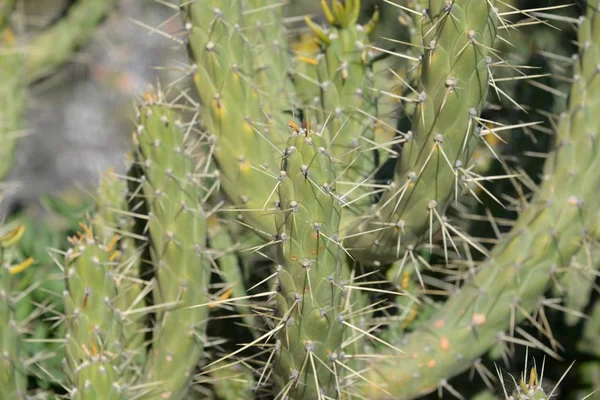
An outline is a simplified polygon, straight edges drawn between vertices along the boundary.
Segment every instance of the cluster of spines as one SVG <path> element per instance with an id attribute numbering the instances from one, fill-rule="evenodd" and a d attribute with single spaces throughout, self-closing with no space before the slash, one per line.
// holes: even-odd
<path id="1" fill-rule="evenodd" d="M 206 341 L 206 330 L 211 269 L 210 260 L 206 253 L 207 237 L 206 227 L 208 214 L 203 208 L 204 189 L 200 181 L 204 167 L 194 160 L 193 145 L 186 141 L 186 133 L 171 106 L 165 101 L 161 92 L 145 95 L 145 101 L 138 113 L 138 127 L 134 134 L 136 146 L 135 163 L 131 178 L 140 183 L 135 195 L 138 203 L 142 201 L 146 210 L 143 232 L 147 235 L 154 283 L 152 295 L 155 312 L 152 343 L 143 377 L 149 385 L 148 399 L 180 398 L 187 392 Z"/>

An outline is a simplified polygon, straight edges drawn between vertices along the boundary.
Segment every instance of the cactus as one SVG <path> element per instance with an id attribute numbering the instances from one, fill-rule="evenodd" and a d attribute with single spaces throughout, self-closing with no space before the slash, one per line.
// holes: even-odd
<path id="1" fill-rule="evenodd" d="M 555 312 L 566 311 L 566 326 L 584 326 L 567 350 L 591 354 L 567 379 L 560 396 L 579 395 L 571 380 L 586 386 L 582 398 L 596 389 L 598 308 L 595 293 L 600 218 L 596 108 L 600 108 L 599 0 L 588 0 L 578 21 L 560 7 L 514 11 L 514 1 L 438 0 L 386 1 L 400 15 L 399 36 L 411 41 L 377 39 L 379 14 L 361 16 L 360 0 L 321 0 L 325 25 L 306 17 L 307 35 L 288 52 L 288 23 L 280 0 L 195 0 L 179 2 L 184 31 L 174 40 L 186 46 L 192 65 L 187 70 L 199 101 L 184 90 L 171 101 L 161 90 L 146 92 L 138 105 L 127 174 L 111 171 L 101 179 L 92 208 L 54 199 L 43 201 L 69 221 L 59 229 L 82 220 L 68 251 L 40 252 L 54 237 L 24 235 L 15 247 L 21 229 L 3 232 L 0 309 L 3 362 L 0 368 L 1 389 L 15 396 L 61 396 L 61 387 L 72 398 L 132 398 L 181 400 L 200 396 L 227 400 L 272 397 L 276 399 L 413 399 L 437 390 L 461 398 L 473 398 L 480 387 L 464 387 L 456 376 L 502 357 L 507 363 L 517 343 L 536 348 L 557 358 L 562 350 L 551 328 L 563 326 Z M 519 104 L 527 95 L 518 82 L 547 74 L 527 75 L 525 67 L 507 61 L 540 57 L 526 42 L 512 50 L 505 35 L 520 25 L 534 25 L 539 18 L 576 23 L 578 30 L 578 55 L 569 60 L 574 72 L 560 87 L 571 86 L 568 102 Z M 70 56 L 79 39 L 89 39 L 91 31 L 113 3 L 79 0 L 53 29 L 62 35 L 67 24 L 83 35 L 60 42 L 55 55 L 33 52 L 22 57 L 11 35 L 5 36 L 0 65 L 9 77 L 0 84 L 1 134 L 20 131 L 25 84 L 49 72 L 32 66 L 47 61 L 51 69 Z M 528 369 L 528 353 L 521 377 L 509 377 L 497 369 L 505 399 L 551 399 L 560 389 L 544 385 L 545 367 Z M 500 145 L 497 132 L 531 128 L 553 135 L 554 148 L 546 155 L 541 178 L 534 176 L 543 163 L 525 161 L 531 152 L 519 153 L 520 140 Z M 63 283 L 27 270 L 33 254 L 44 263 L 34 271 L 47 271 L 60 253 Z M 494 184 L 488 168 L 502 167 L 515 190 Z M 59 328 L 49 333 L 47 323 L 32 324 L 37 317 L 54 311 Z M 45 359 L 51 351 L 65 357 L 65 376 Z M 0 9 L 0 25 L 8 26 L 12 3 L 6 1 Z M 535 114 L 554 124 L 551 110 L 562 113 L 554 129 L 535 120 Z M 64 305 L 55 306 L 48 297 L 62 291 Z M 536 87 L 560 95 L 558 88 L 535 82 Z M 483 233 L 478 221 L 488 218 L 492 228 Z M 406 51 L 403 61 L 382 60 Z M 488 204 L 506 202 L 499 213 Z M 544 54 L 566 64 L 564 56 Z M 491 371 L 483 381 L 491 389 Z M 396 101 L 398 112 L 386 114 Z"/>
<path id="2" fill-rule="evenodd" d="M 286 83 L 287 63 L 285 43 L 281 41 L 281 5 L 274 0 L 255 0 L 242 3 L 234 0 L 220 0 L 212 2 L 195 1 L 182 3 L 186 27 L 189 33 L 190 54 L 196 63 L 193 77 L 201 102 L 201 117 L 209 134 L 214 138 L 214 154 L 220 173 L 220 181 L 224 191 L 231 199 L 236 211 L 240 213 L 243 223 L 266 235 L 272 235 L 276 232 L 269 210 L 273 210 L 273 201 L 272 195 L 277 175 L 277 157 L 281 156 L 282 141 L 281 137 L 287 123 L 282 111 L 292 108 L 293 103 L 287 97 Z M 260 19 L 271 20 L 270 26 L 262 26 Z M 265 64 L 265 58 L 268 53 L 270 62 Z"/>
<path id="3" fill-rule="evenodd" d="M 146 102 L 140 107 L 138 126 L 134 136 L 137 147 L 135 164 L 143 173 L 139 176 L 133 176 L 141 187 L 141 195 L 147 207 L 147 231 L 156 283 L 152 291 L 154 303 L 158 307 L 155 318 L 153 340 L 145 372 L 147 382 L 152 384 L 151 393 L 147 394 L 147 398 L 181 398 L 187 390 L 191 375 L 202 354 L 207 320 L 211 266 L 206 251 L 207 231 L 206 223 L 207 213 L 202 207 L 203 189 L 196 180 L 197 169 L 203 167 L 194 162 L 185 141 L 181 123 L 159 93 L 147 94 Z"/>
<path id="4" fill-rule="evenodd" d="M 566 262 L 581 247 L 591 246 L 589 235 L 597 235 L 598 206 L 594 192 L 598 183 L 594 173 L 598 160 L 593 155 L 596 144 L 593 132 L 599 124 L 593 122 L 592 111 L 598 104 L 598 92 L 595 88 L 599 83 L 596 69 L 599 41 L 593 30 L 598 24 L 598 7 L 589 5 L 586 18 L 581 19 L 580 30 L 581 55 L 575 59 L 574 68 L 579 79 L 572 88 L 569 112 L 563 115 L 557 131 L 558 148 L 546 164 L 544 184 L 520 216 L 516 226 L 494 249 L 488 261 L 473 278 L 432 317 L 429 322 L 404 339 L 403 351 L 414 356 L 399 366 L 382 363 L 373 366 L 373 379 L 383 379 L 388 385 L 387 390 L 394 394 L 394 398 L 409 398 L 433 390 L 439 385 L 445 384 L 447 378 L 467 368 L 473 360 L 502 338 L 498 333 L 513 327 L 510 316 L 517 304 L 521 310 L 533 310 L 547 287 L 553 267 Z M 517 313 L 517 321 L 526 317 L 522 313 Z M 573 164 L 578 166 L 577 172 L 572 170 Z M 571 178 L 565 186 L 566 174 Z"/>
<path id="5" fill-rule="evenodd" d="M 278 272 L 279 290 L 277 297 L 277 315 L 280 319 L 278 337 L 279 348 L 275 357 L 276 397 L 293 399 L 333 397 L 339 390 L 335 368 L 327 365 L 335 362 L 342 341 L 345 328 L 343 310 L 344 299 L 343 284 L 344 280 L 339 240 L 340 206 L 334 195 L 336 174 L 334 165 L 324 146 L 325 141 L 311 130 L 310 126 L 296 127 L 288 143 L 282 165 L 278 190 L 279 198 L 278 226 L 279 232 L 278 258 L 283 266 Z"/>
<path id="6" fill-rule="evenodd" d="M 92 398 L 123 399 L 127 398 L 119 370 L 119 359 L 120 351 L 117 344 L 120 340 L 122 333 L 121 325 L 113 303 L 117 294 L 110 270 L 115 255 L 114 241 L 106 245 L 98 241 L 91 229 L 82 223 L 82 232 L 70 239 L 73 246 L 66 254 L 65 265 L 67 284 L 65 296 L 65 310 L 67 318 L 67 357 L 71 386 L 70 394 L 72 398 L 79 399 Z"/>
<path id="7" fill-rule="evenodd" d="M 26 376 L 25 367 L 22 359 L 18 320 L 15 312 L 17 297 L 14 292 L 15 280 L 12 276 L 22 272 L 34 263 L 34 259 L 30 258 L 13 265 L 14 249 L 15 245 L 21 238 L 26 228 L 22 225 L 7 231 L 3 229 L 0 238 L 0 260 L 2 264 L 0 275 L 0 348 L 2 356 L 0 364 L 0 385 L 3 395 L 18 399 L 25 399 L 26 387 Z"/>
<path id="8" fill-rule="evenodd" d="M 451 6 L 436 2 L 430 2 L 427 15 L 421 24 L 422 42 L 426 52 L 421 64 L 419 95 L 416 101 L 417 105 L 407 143 L 403 147 L 401 161 L 396 165 L 395 180 L 376 207 L 376 213 L 359 224 L 346 246 L 355 249 L 352 254 L 363 262 L 372 263 L 374 259 L 384 263 L 397 259 L 403 250 L 418 243 L 431 230 L 432 220 L 437 220 L 455 194 L 455 181 L 461 178 L 461 169 L 467 165 L 473 145 L 476 141 L 477 120 L 486 98 L 489 69 L 492 61 L 490 48 L 493 44 L 496 36 L 497 17 L 493 2 L 454 1 Z"/>
<path id="9" fill-rule="evenodd" d="M 96 205 L 96 211 L 92 220 L 93 229 L 104 239 L 118 240 L 114 247 L 115 253 L 113 262 L 117 264 L 111 272 L 117 292 L 113 304 L 121 323 L 121 337 L 119 338 L 120 352 L 125 361 L 123 376 L 125 381 L 133 381 L 141 372 L 141 368 L 144 364 L 146 356 L 144 345 L 145 316 L 142 309 L 144 305 L 143 296 L 146 285 L 140 282 L 142 255 L 140 249 L 136 245 L 134 237 L 135 220 L 128 212 L 127 198 L 129 193 L 126 182 L 118 177 L 114 170 L 109 170 L 107 174 L 102 177 L 98 190 Z"/>
<path id="10" fill-rule="evenodd" d="M 0 137 L 3 144 L 0 150 L 0 179 L 4 179 L 12 167 L 13 159 L 18 138 L 22 133 L 23 125 L 22 120 L 25 104 L 25 76 L 23 72 L 23 55 L 16 42 L 13 32 L 0 21 L 0 69 L 0 73 L 3 77 L 0 86 Z"/>

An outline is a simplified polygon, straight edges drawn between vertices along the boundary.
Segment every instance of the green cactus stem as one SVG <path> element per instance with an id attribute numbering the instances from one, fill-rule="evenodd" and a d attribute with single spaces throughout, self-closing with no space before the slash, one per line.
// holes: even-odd
<path id="1" fill-rule="evenodd" d="M 306 82 L 307 78 L 300 74 L 296 74 L 296 81 L 300 81 L 300 87 L 318 84 L 319 91 L 305 106 L 304 120 L 317 122 L 331 154 L 341 164 L 337 167 L 341 174 L 340 181 L 344 184 L 338 184 L 340 196 L 348 205 L 349 212 L 359 215 L 372 203 L 372 188 L 360 183 L 369 179 L 376 169 L 378 157 L 387 157 L 388 153 L 378 149 L 375 140 L 374 133 L 378 118 L 377 98 L 374 94 L 375 78 L 372 67 L 373 56 L 368 35 L 373 29 L 379 18 L 377 10 L 371 21 L 364 25 L 357 24 L 360 11 L 360 0 L 342 3 L 336 0 L 331 8 L 326 1 L 322 1 L 322 7 L 331 27 L 325 31 L 307 17 L 306 22 L 318 38 L 321 50 L 314 58 L 303 56 L 298 61 L 306 68 L 315 69 L 308 76 L 316 75 L 317 82 Z"/>
<path id="2" fill-rule="evenodd" d="M 338 232 L 340 220 L 340 204 L 335 195 L 335 166 L 327 151 L 323 138 L 312 132 L 309 126 L 297 127 L 289 141 L 282 164 L 278 193 L 280 209 L 277 216 L 279 233 L 278 258 L 281 264 L 278 270 L 279 288 L 277 298 L 277 314 L 281 328 L 278 334 L 278 350 L 276 350 L 274 372 L 277 398 L 302 399 L 336 398 L 340 391 L 336 362 L 346 327 L 344 316 L 344 269 L 342 265 L 342 249 L 338 241 Z"/>
<path id="3" fill-rule="evenodd" d="M 443 216 L 446 207 L 454 196 L 461 169 L 467 165 L 477 140 L 478 118 L 486 98 L 493 43 L 496 37 L 497 16 L 493 1 L 456 0 L 452 2 L 430 1 L 421 26 L 425 55 L 421 62 L 420 82 L 409 140 L 404 145 L 400 162 L 396 166 L 395 179 L 369 216 L 361 221 L 343 243 L 358 260 L 367 264 L 393 262 L 410 246 L 416 246 L 425 240 L 433 227 L 439 225 L 437 216 Z"/>
<path id="4" fill-rule="evenodd" d="M 122 324 L 122 336 L 119 343 L 121 356 L 125 359 L 125 368 L 124 377 L 126 381 L 134 381 L 143 367 L 146 355 L 146 350 L 144 344 L 145 314 L 139 311 L 145 306 L 143 293 L 145 286 L 140 277 L 141 275 L 142 249 L 137 248 L 134 237 L 134 219 L 128 211 L 127 199 L 129 194 L 126 181 L 120 177 L 111 169 L 105 174 L 101 178 L 96 197 L 96 211 L 92 220 L 93 229 L 105 241 L 104 245 L 114 247 L 117 252 L 114 259 L 115 266 L 111 272 L 117 289 L 117 296 L 113 303 Z M 118 239 L 116 243 L 110 242 Z"/>
<path id="5" fill-rule="evenodd" d="M 127 398 L 127 385 L 123 382 L 119 368 L 121 362 L 119 344 L 122 336 L 121 323 L 114 304 L 117 293 L 111 271 L 116 253 L 112 244 L 106 245 L 99 242 L 90 228 L 82 223 L 82 231 L 69 240 L 73 247 L 66 252 L 64 269 L 66 274 L 67 290 L 64 295 L 65 309 L 67 324 L 66 349 L 71 398 L 84 400 L 98 398 L 119 400 Z"/>
<path id="6" fill-rule="evenodd" d="M 219 169 L 221 186 L 233 204 L 232 209 L 238 212 L 242 222 L 265 236 L 275 235 L 272 214 L 274 207 L 274 189 L 277 183 L 278 165 L 285 144 L 284 139 L 288 119 L 283 112 L 292 110 L 293 101 L 287 97 L 294 91 L 289 88 L 287 50 L 282 30 L 281 2 L 274 0 L 255 0 L 243 2 L 236 0 L 217 0 L 213 1 L 182 1 L 186 29 L 189 34 L 189 46 L 191 57 L 195 61 L 193 77 L 200 99 L 201 106 L 200 115 L 208 133 L 214 140 L 214 156 Z"/>
<path id="7" fill-rule="evenodd" d="M 147 223 L 151 259 L 157 284 L 153 289 L 153 303 L 157 310 L 152 345 L 146 366 L 145 376 L 150 392 L 145 395 L 147 399 L 182 399 L 189 388 L 194 370 L 202 355 L 208 314 L 208 305 L 211 268 L 209 257 L 206 253 L 207 230 L 207 213 L 202 209 L 204 192 L 198 177 L 197 165 L 185 144 L 185 134 L 174 112 L 160 93 L 146 94 L 146 100 L 139 109 L 138 126 L 133 139 L 137 143 L 136 164 L 144 175 L 137 177 L 142 187 L 137 200 L 143 199 L 148 210 Z"/>

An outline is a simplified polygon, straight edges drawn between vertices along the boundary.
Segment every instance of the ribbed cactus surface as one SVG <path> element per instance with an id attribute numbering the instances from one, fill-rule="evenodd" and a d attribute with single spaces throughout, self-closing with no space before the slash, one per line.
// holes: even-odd
<path id="1" fill-rule="evenodd" d="M 189 49 L 194 63 L 193 78 L 201 101 L 201 117 L 208 133 L 214 139 L 213 152 L 219 169 L 221 186 L 244 222 L 264 235 L 272 235 L 276 232 L 271 214 L 274 209 L 273 193 L 277 183 L 278 163 L 283 151 L 287 119 L 282 112 L 291 109 L 292 102 L 286 89 L 287 60 L 286 45 L 281 34 L 281 4 L 274 0 L 246 1 L 221 0 L 212 2 L 199 1 L 183 2 L 185 26 L 189 34 Z"/>
<path id="2" fill-rule="evenodd" d="M 82 231 L 71 239 L 72 247 L 67 253 L 65 259 L 65 267 L 67 290 L 64 294 L 65 310 L 67 317 L 67 334 L 66 341 L 71 397 L 75 399 L 89 399 L 93 398 L 122 399 L 127 398 L 122 386 L 119 370 L 120 354 L 117 345 L 121 338 L 122 329 L 113 304 L 117 294 L 111 272 L 115 251 L 110 244 L 106 245 L 99 241 L 90 228 L 82 223 Z"/>
<path id="3" fill-rule="evenodd" d="M 185 134 L 180 122 L 160 93 L 146 95 L 145 102 L 139 109 L 139 117 L 137 129 L 134 135 L 137 144 L 136 155 L 136 164 L 142 174 L 133 177 L 141 186 L 138 199 L 145 202 L 147 211 L 145 232 L 148 236 L 152 268 L 155 278 L 155 285 L 152 291 L 154 305 L 156 310 L 152 342 L 145 373 L 149 391 L 146 395 L 148 399 L 181 398 L 187 391 L 196 365 L 201 357 L 204 344 L 208 312 L 209 289 L 211 266 L 206 252 L 207 222 L 202 200 L 204 192 L 196 177 L 196 164 L 185 142 Z"/>
<path id="4" fill-rule="evenodd" d="M 274 371 L 278 398 L 302 399 L 335 398 L 339 395 L 339 383 L 334 364 L 339 354 L 345 328 L 343 314 L 344 280 L 338 232 L 340 220 L 340 204 L 335 195 L 336 170 L 322 138 L 311 130 L 310 126 L 294 127 L 294 132 L 288 142 L 282 164 L 278 189 L 279 204 L 278 219 L 278 258 L 281 264 L 278 269 L 277 315 L 280 321 Z"/>

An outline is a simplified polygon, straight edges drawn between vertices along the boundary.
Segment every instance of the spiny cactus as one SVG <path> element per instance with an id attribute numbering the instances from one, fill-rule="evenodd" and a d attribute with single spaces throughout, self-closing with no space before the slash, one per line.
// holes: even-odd
<path id="1" fill-rule="evenodd" d="M 277 163 L 281 153 L 275 150 L 282 147 L 282 133 L 285 129 L 287 120 L 282 112 L 291 109 L 293 103 L 287 96 L 285 76 L 287 72 L 286 44 L 281 41 L 281 4 L 271 0 L 242 2 L 233 0 L 222 0 L 214 2 L 183 2 L 185 27 L 189 33 L 189 46 L 194 65 L 193 76 L 201 102 L 201 118 L 214 141 L 212 152 L 219 168 L 221 185 L 246 224 L 267 235 L 275 233 L 273 219 L 267 209 L 273 210 L 273 195 L 277 174 Z M 261 24 L 262 19 L 271 21 L 268 25 Z M 269 64 L 265 59 L 269 54 Z"/>
<path id="2" fill-rule="evenodd" d="M 576 350 L 593 354 L 598 320 L 594 292 L 600 231 L 598 121 L 594 111 L 600 108 L 600 2 L 588 0 L 581 19 L 546 14 L 549 9 L 520 11 L 531 19 L 510 24 L 515 2 L 463 0 L 387 1 L 399 13 L 410 42 L 371 39 L 379 16 L 360 16 L 360 0 L 321 1 L 325 25 L 305 19 L 316 43 L 289 51 L 282 3 L 278 0 L 192 0 L 169 6 L 181 15 L 184 28 L 175 42 L 185 44 L 192 65 L 187 69 L 200 102 L 185 91 L 172 102 L 161 90 L 145 93 L 138 107 L 128 174 L 108 173 L 95 197 L 96 207 L 82 223 L 60 265 L 64 270 L 64 313 L 56 311 L 67 332 L 62 342 L 67 378 L 56 377 L 47 394 L 65 388 L 71 398 L 185 399 L 190 398 L 249 399 L 267 396 L 277 399 L 413 399 L 436 390 L 465 398 L 450 379 L 469 369 L 485 369 L 482 357 L 508 359 L 514 343 L 533 346 L 555 356 L 559 351 L 546 308 L 567 310 L 567 323 L 585 326 Z M 521 113 L 527 108 L 555 123 L 548 104 L 541 110 L 514 102 L 515 82 L 504 91 L 502 82 L 530 79 L 524 66 L 509 64 L 502 53 L 511 51 L 504 33 L 544 17 L 577 24 L 579 53 L 570 60 L 573 70 L 568 104 L 554 127 L 543 128 L 556 135 L 539 181 L 508 165 L 510 146 L 493 146 L 500 132 L 542 125 Z M 33 373 L 17 343 L 33 334 L 0 328 L 3 349 L 2 382 L 15 395 L 28 396 L 24 378 Z M 502 390 L 505 399 L 544 399 L 557 394 L 543 385 L 543 372 L 525 367 L 523 375 Z M 31 260 L 3 270 L 0 315 L 7 322 L 17 320 L 18 308 L 12 307 L 14 280 Z M 515 219 L 495 219 L 485 196 L 519 214 Z M 395 71 L 377 64 L 382 58 L 401 54 L 405 46 L 407 62 Z M 514 200 L 491 182 L 502 177 L 511 179 L 519 198 Z M 582 382 L 593 382 L 599 361 L 592 358 L 581 368 Z M 381 114 L 382 95 L 400 103 L 394 119 Z M 488 219 L 496 241 L 478 237 L 477 219 Z M 474 165 L 471 156 L 488 148 L 497 160 Z M 494 123 L 487 114 L 504 110 L 508 103 L 519 110 Z M 500 177 L 483 177 L 490 164 L 497 162 L 507 173 Z M 550 288 L 565 306 L 545 297 Z M 0 239 L 8 245 L 18 229 Z"/>
<path id="3" fill-rule="evenodd" d="M 384 264 L 400 257 L 401 252 L 418 244 L 434 225 L 443 224 L 442 216 L 449 201 L 456 196 L 457 187 L 470 176 L 464 171 L 476 142 L 479 125 L 478 118 L 486 98 L 489 72 L 493 61 L 491 48 L 495 40 L 498 21 L 497 12 L 494 7 L 495 2 L 455 1 L 450 4 L 431 1 L 421 24 L 421 39 L 425 54 L 421 62 L 419 93 L 411 130 L 406 135 L 407 141 L 403 147 L 401 161 L 396 165 L 395 180 L 376 206 L 374 216 L 362 222 L 356 229 L 360 234 L 355 234 L 346 245 L 354 250 L 352 255 L 369 264 L 376 260 Z"/>
<path id="4" fill-rule="evenodd" d="M 400 365 L 381 362 L 373 366 L 372 378 L 383 380 L 388 391 L 394 394 L 394 398 L 410 398 L 445 385 L 449 377 L 467 368 L 473 360 L 496 343 L 507 339 L 500 333 L 508 329 L 514 330 L 514 323 L 527 317 L 547 288 L 554 269 L 567 264 L 580 247 L 593 247 L 598 234 L 598 207 L 595 189 L 600 183 L 594 171 L 598 168 L 598 160 L 595 155 L 598 124 L 594 118 L 592 110 L 598 107 L 598 51 L 600 36 L 594 34 L 600 19 L 598 5 L 589 4 L 586 17 L 581 19 L 579 34 L 581 54 L 573 60 L 577 79 L 571 92 L 569 111 L 562 116 L 557 132 L 557 148 L 546 164 L 544 182 L 511 231 L 493 250 L 489 259 L 469 281 L 423 326 L 403 340 L 402 350 L 412 356 Z"/>
<path id="5" fill-rule="evenodd" d="M 139 110 L 139 123 L 134 137 L 137 145 L 135 170 L 142 172 L 134 177 L 140 184 L 140 200 L 144 201 L 147 211 L 145 231 L 148 235 L 155 282 L 152 292 L 156 310 L 153 340 L 145 372 L 148 383 L 153 384 L 146 398 L 181 398 L 187 390 L 187 385 L 201 356 L 206 339 L 205 334 L 208 317 L 208 307 L 211 266 L 206 251 L 207 231 L 207 214 L 202 205 L 203 190 L 198 181 L 202 175 L 202 165 L 198 165 L 193 161 L 192 147 L 186 146 L 184 129 L 169 106 L 161 104 L 165 101 L 157 94 L 148 95 L 146 103 Z"/>
<path id="6" fill-rule="evenodd" d="M 25 227 L 21 225 L 9 230 L 2 229 L 0 239 L 0 260 L 2 264 L 0 272 L 0 350 L 1 354 L 0 369 L 0 384 L 3 396 L 18 399 L 25 399 L 26 389 L 26 374 L 21 352 L 21 344 L 20 329 L 15 311 L 16 304 L 19 300 L 15 291 L 15 280 L 13 276 L 22 272 L 34 263 L 33 259 L 29 258 L 19 263 L 14 264 L 14 248 L 24 233 Z"/>
<path id="7" fill-rule="evenodd" d="M 278 223 L 279 231 L 278 258 L 282 264 L 278 272 L 279 290 L 277 297 L 277 315 L 281 320 L 278 325 L 277 346 L 275 359 L 276 397 L 293 399 L 335 397 L 340 389 L 337 375 L 334 371 L 345 329 L 343 312 L 344 300 L 344 278 L 339 240 L 340 206 L 334 194 L 336 174 L 335 167 L 321 137 L 311 131 L 311 126 L 297 127 L 288 143 L 282 165 L 278 190 L 279 202 Z"/>
<path id="8" fill-rule="evenodd" d="M 71 385 L 70 394 L 73 399 L 83 399 L 96 397 L 110 399 L 123 399 L 127 398 L 118 368 L 120 351 L 117 344 L 121 339 L 122 329 L 113 302 L 117 293 L 110 271 L 113 261 L 117 254 L 114 248 L 115 239 L 107 245 L 98 241 L 91 229 L 82 223 L 82 232 L 72 239 L 73 248 L 68 251 L 65 258 L 65 268 L 67 283 L 67 291 L 65 295 L 65 308 L 67 323 L 66 351 Z"/>

